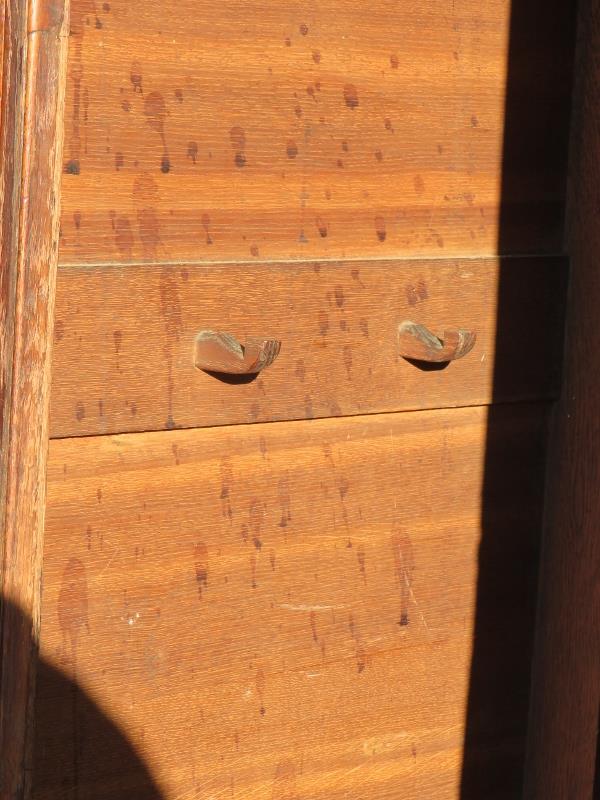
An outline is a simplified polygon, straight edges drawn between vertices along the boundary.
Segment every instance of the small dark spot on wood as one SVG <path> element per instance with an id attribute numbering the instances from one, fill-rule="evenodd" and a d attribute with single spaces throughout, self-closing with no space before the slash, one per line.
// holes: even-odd
<path id="1" fill-rule="evenodd" d="M 377 150 L 376 150 L 374 154 L 377 161 L 380 162 L 383 160 L 383 155 L 381 150 L 379 149 Z"/>
<path id="2" fill-rule="evenodd" d="M 319 234 L 322 238 L 326 238 L 328 235 L 328 226 L 319 215 L 316 219 L 316 224 Z"/>
<path id="3" fill-rule="evenodd" d="M 183 100 L 183 93 L 181 89 L 176 89 L 174 93 L 176 99 L 181 103 Z"/>
<path id="4" fill-rule="evenodd" d="M 314 611 L 311 611 L 309 616 L 313 642 L 318 642 L 318 639 L 316 627 L 316 615 Z"/>
<path id="5" fill-rule="evenodd" d="M 104 12 L 109 13 L 111 8 L 109 3 L 108 2 L 104 2 L 102 7 Z"/>
<path id="6" fill-rule="evenodd" d="M 336 302 L 337 308 L 343 308 L 345 300 L 342 286 L 336 286 L 334 291 Z"/>
<path id="7" fill-rule="evenodd" d="M 318 321 L 320 334 L 323 336 L 327 335 L 329 328 L 329 318 L 327 313 L 321 310 L 318 315 Z"/>
<path id="8" fill-rule="evenodd" d="M 352 84 L 347 84 L 344 88 L 344 99 L 346 106 L 353 110 L 359 106 L 359 101 L 357 92 L 356 87 Z"/>
<path id="9" fill-rule="evenodd" d="M 387 234 L 385 221 L 382 216 L 377 216 L 375 219 L 375 228 L 377 237 L 379 241 L 383 243 L 386 239 Z"/>
<path id="10" fill-rule="evenodd" d="M 97 16 L 95 19 L 95 25 L 96 29 L 102 29 L 103 27 L 103 25 L 101 21 Z"/>
<path id="11" fill-rule="evenodd" d="M 315 49 L 312 53 L 312 58 L 315 63 L 319 64 L 321 61 L 322 57 L 320 51 L 316 50 Z"/>
<path id="12" fill-rule="evenodd" d="M 162 157 L 161 163 L 161 172 L 165 173 L 165 174 L 170 172 L 171 167 L 169 158 L 166 155 Z"/>
<path id="13" fill-rule="evenodd" d="M 297 105 L 294 110 L 296 116 L 299 118 L 301 117 L 303 113 L 302 108 L 298 105 Z"/>
<path id="14" fill-rule="evenodd" d="M 127 100 L 123 100 L 121 104 L 121 108 L 126 112 L 130 112 L 131 108 L 131 103 Z"/>
<path id="15" fill-rule="evenodd" d="M 479 124 L 479 122 L 477 117 L 478 116 L 472 115 L 470 120 L 472 128 L 473 127 L 477 127 Z"/>
<path id="16" fill-rule="evenodd" d="M 230 141 L 235 152 L 236 150 L 234 161 L 238 168 L 243 168 L 246 164 L 246 158 L 244 152 L 246 144 L 246 137 L 244 129 L 239 126 L 235 126 L 230 129 Z"/>
<path id="17" fill-rule="evenodd" d="M 82 219 L 81 212 L 78 211 L 74 212 L 73 217 L 74 223 L 76 230 L 79 230 L 81 225 L 81 217 Z"/>
<path id="18" fill-rule="evenodd" d="M 266 459 L 267 448 L 267 444 L 265 439 L 263 435 L 259 439 L 259 449 L 264 460 L 265 457 Z"/>
<path id="19" fill-rule="evenodd" d="M 336 163 L 338 168 L 342 168 L 344 167 L 344 163 L 342 159 L 337 159 L 337 161 Z"/>
<path id="20" fill-rule="evenodd" d="M 293 140 L 289 140 L 287 144 L 286 151 L 288 159 L 295 159 L 298 154 L 298 148 L 296 144 Z"/>
<path id="21" fill-rule="evenodd" d="M 206 245 L 213 245 L 213 240 L 210 231 L 211 220 L 208 213 L 203 213 L 201 219 L 202 225 L 204 229 L 206 237 Z"/>
<path id="22" fill-rule="evenodd" d="M 187 157 L 192 161 L 195 165 L 197 161 L 198 151 L 198 145 L 196 141 L 189 141 L 187 148 Z"/>
<path id="23" fill-rule="evenodd" d="M 395 54 L 391 54 L 390 57 L 390 62 L 392 69 L 397 70 L 399 65 L 399 60 L 397 55 Z"/>
<path id="24" fill-rule="evenodd" d="M 363 578 L 366 584 L 366 566 L 365 562 L 366 558 L 364 547 L 362 545 L 357 548 L 357 559 L 359 567 L 360 572 Z"/>
<path id="25" fill-rule="evenodd" d="M 75 416 L 77 420 L 77 421 L 81 422 L 85 417 L 85 406 L 80 402 L 76 404 Z"/>
<path id="26" fill-rule="evenodd" d="M 79 175 L 80 173 L 80 164 L 78 160 L 72 159 L 67 162 L 64 168 L 64 172 L 68 174 Z"/>
<path id="27" fill-rule="evenodd" d="M 302 36 L 306 36 L 308 34 L 309 30 L 308 25 L 307 27 L 306 23 L 302 23 L 299 28 L 299 30 Z"/>
<path id="28" fill-rule="evenodd" d="M 115 155 L 115 170 L 118 171 L 124 166 L 124 158 L 122 153 L 120 152 L 116 152 Z"/>
<path id="29" fill-rule="evenodd" d="M 389 118 L 385 118 L 384 121 L 384 126 L 386 130 L 393 132 L 393 128 L 391 120 Z"/>
<path id="30" fill-rule="evenodd" d="M 259 249 L 257 245 L 252 245 L 250 248 L 250 252 L 253 257 L 258 257 L 259 255 Z"/>
<path id="31" fill-rule="evenodd" d="M 284 41 L 285 42 L 285 46 L 290 47 L 291 45 L 291 41 L 290 37 L 286 37 Z"/>
<path id="32" fill-rule="evenodd" d="M 122 330 L 115 330 L 113 333 L 114 346 L 115 352 L 118 355 L 120 351 L 122 342 Z"/>
<path id="33" fill-rule="evenodd" d="M 54 328 L 55 342 L 59 342 L 63 339 L 64 335 L 64 324 L 62 320 L 56 320 L 55 323 Z"/>
<path id="34" fill-rule="evenodd" d="M 137 62 L 133 62 L 131 66 L 130 76 L 130 80 L 133 86 L 134 93 L 143 94 L 142 82 L 141 65 Z"/>
<path id="35" fill-rule="evenodd" d="M 208 587 L 208 550 L 205 544 L 199 541 L 194 547 L 195 576 L 198 589 L 199 597 L 202 598 L 202 591 Z"/>

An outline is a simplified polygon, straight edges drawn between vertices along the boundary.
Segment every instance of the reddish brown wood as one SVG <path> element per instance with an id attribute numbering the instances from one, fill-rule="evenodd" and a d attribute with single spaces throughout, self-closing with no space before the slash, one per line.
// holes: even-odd
<path id="1" fill-rule="evenodd" d="M 546 405 L 506 404 L 495 409 L 469 408 L 320 420 L 55 440 L 50 443 L 41 653 L 65 677 L 61 683 L 40 675 L 36 729 L 35 800 L 392 800 L 516 800 L 524 745 L 528 673 L 521 652 L 529 650 L 530 602 L 539 528 Z M 487 670 L 501 676 L 504 703 L 482 728 L 489 776 L 478 794 L 462 795 L 460 788 L 480 546 L 491 539 L 498 582 L 487 618 Z M 123 752 L 118 740 L 107 738 L 104 715 L 115 721 L 147 768 Z M 487 454 L 497 470 L 486 497 L 481 493 Z M 103 711 L 94 711 L 64 679 L 79 683 Z M 160 788 L 160 795 L 148 781 L 148 769 Z M 500 769 L 506 774 L 500 786 L 494 776 Z"/>
<path id="2" fill-rule="evenodd" d="M 377 0 L 367 5 L 353 0 L 321 0 L 310 3 L 255 0 L 146 0 L 141 4 L 132 0 L 74 0 L 66 117 L 61 263 L 212 261 L 264 261 L 412 256 L 442 257 L 556 251 L 562 230 L 563 190 L 562 144 L 569 89 L 564 28 L 571 3 L 494 0 Z M 509 30 L 513 5 L 545 8 L 556 34 L 540 33 L 537 18 L 528 30 L 526 55 L 510 68 L 519 106 L 517 157 L 505 163 L 503 138 Z M 500 176 L 511 171 L 510 188 Z"/>
<path id="3" fill-rule="evenodd" d="M 228 333 L 205 330 L 199 333 L 195 341 L 194 363 L 196 367 L 203 370 L 229 374 L 257 374 L 272 363 L 279 353 L 281 345 L 279 341 L 272 339 L 263 339 L 255 337 L 247 337 L 245 345 L 241 345 L 235 337 Z"/>
<path id="4" fill-rule="evenodd" d="M 51 408 L 51 437 L 60 437 L 310 418 L 520 401 L 556 396 L 559 355 L 562 338 L 562 297 L 566 267 L 565 259 L 516 257 L 500 259 L 361 261 L 336 263 L 274 264 L 249 269 L 247 265 L 145 265 L 60 267 L 58 274 Z M 280 355 L 256 380 L 220 380 L 194 367 L 194 342 L 200 328 L 218 329 L 222 327 L 242 337 L 263 331 L 283 343 Z M 442 331 L 448 321 L 467 324 L 477 330 L 476 350 L 447 369 L 419 370 L 398 355 L 398 323 L 407 319 L 426 321 L 433 331 Z M 497 348 L 498 283 L 512 312 Z"/>
<path id="5" fill-rule="evenodd" d="M 398 345 L 399 353 L 403 358 L 420 361 L 435 363 L 445 363 L 462 358 L 472 350 L 476 341 L 476 332 L 464 329 L 446 330 L 441 339 L 434 335 L 423 325 L 408 321 L 403 321 L 398 328 Z"/>
<path id="6" fill-rule="evenodd" d="M 4 5 L 4 41 L 2 75 L 2 115 L 0 139 L 0 195 L 2 199 L 0 235 L 0 349 L 1 363 L 0 386 L 1 411 L 0 500 L 0 586 L 3 599 L 0 638 L 0 795 L 3 800 L 17 800 L 27 793 L 29 737 L 34 683 L 34 666 L 39 628 L 39 606 L 45 491 L 45 476 L 48 424 L 50 350 L 58 244 L 59 190 L 69 0 L 8 0 Z"/>
<path id="7" fill-rule="evenodd" d="M 525 797 L 529 800 L 590 800 L 594 792 L 600 697 L 600 417 L 598 401 L 600 394 L 600 327 L 597 320 L 600 303 L 600 226 L 598 222 L 598 188 L 600 181 L 600 6 L 595 0 L 584 0 L 580 9 L 575 104 L 569 184 L 569 220 L 568 247 L 571 257 L 571 283 L 567 325 L 564 385 L 555 416 L 555 427 L 549 465 L 549 486 L 547 494 L 547 527 L 542 557 L 541 586 L 536 650 L 534 662 L 528 764 Z"/>

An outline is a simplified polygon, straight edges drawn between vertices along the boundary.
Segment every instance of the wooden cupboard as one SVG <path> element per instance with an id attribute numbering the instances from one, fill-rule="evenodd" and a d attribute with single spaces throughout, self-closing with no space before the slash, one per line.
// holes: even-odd
<path id="1" fill-rule="evenodd" d="M 2 514 L 4 519 L 0 707 L 1 797 L 57 800 L 226 798 L 268 800 L 416 799 L 592 798 L 600 686 L 595 488 L 596 430 L 588 398 L 593 392 L 594 236 L 584 236 L 594 212 L 594 128 L 596 3 L 582 3 L 575 71 L 575 7 L 559 2 L 378 2 L 263 0 L 134 4 L 123 0 L 5 0 L 2 6 Z M 227 374 L 203 360 L 207 347 L 233 365 Z M 567 340 L 563 327 L 569 271 L 572 275 Z"/>

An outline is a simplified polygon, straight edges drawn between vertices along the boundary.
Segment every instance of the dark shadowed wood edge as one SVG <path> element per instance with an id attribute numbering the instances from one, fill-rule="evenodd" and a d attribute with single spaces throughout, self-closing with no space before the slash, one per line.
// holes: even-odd
<path id="1" fill-rule="evenodd" d="M 68 26 L 68 0 L 4 0 L 4 45 L 2 49 L 2 113 L 0 129 L 0 404 L 1 413 L 0 576 L 2 597 L 10 601 L 2 604 L 0 635 L 0 797 L 4 800 L 22 799 L 28 793 L 28 764 L 38 630 L 47 446 L 50 353 L 58 243 L 59 191 Z"/>
<path id="2" fill-rule="evenodd" d="M 567 319 L 563 390 L 555 412 L 553 438 L 549 463 L 545 534 L 541 565 L 541 581 L 533 675 L 525 796 L 529 800 L 591 800 L 600 787 L 595 779 L 600 697 L 600 388 L 600 225 L 598 221 L 598 188 L 600 181 L 600 4 L 595 0 L 582 0 L 580 10 L 568 198 L 567 248 L 571 257 L 571 282 Z"/>

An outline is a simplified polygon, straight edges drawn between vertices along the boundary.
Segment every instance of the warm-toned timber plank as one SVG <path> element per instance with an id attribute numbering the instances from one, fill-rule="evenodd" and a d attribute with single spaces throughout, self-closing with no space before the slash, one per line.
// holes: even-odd
<path id="1" fill-rule="evenodd" d="M 560 242 L 570 67 L 570 42 L 565 35 L 573 4 L 550 0 L 543 5 L 544 24 L 531 6 L 531 34 L 512 68 L 511 102 L 518 104 L 520 124 L 516 141 L 510 143 L 511 161 L 503 163 L 505 88 L 511 4 L 505 0 L 455 0 L 448 2 L 377 0 L 367 7 L 352 0 L 273 2 L 269 0 L 179 0 L 176 13 L 166 12 L 163 1 L 73 0 L 68 89 L 61 261 L 244 260 L 492 254 L 496 252 L 502 212 L 502 252 L 556 251 Z"/>
<path id="2" fill-rule="evenodd" d="M 484 797 L 513 799 L 520 780 L 529 668 L 528 653 L 541 495 L 544 406 L 505 406 L 496 410 L 488 429 L 487 409 L 478 408 L 51 441 L 44 571 L 42 650 L 45 661 L 75 680 L 129 740 L 156 779 L 165 800 L 187 797 L 273 798 L 458 800 L 472 638 L 478 549 L 483 536 L 496 555 L 496 603 L 488 615 L 490 669 L 501 673 L 506 701 L 499 715 L 480 721 L 484 755 L 496 765 Z M 115 758 L 119 745 L 104 736 L 99 713 L 75 702 L 67 685 L 48 680 L 39 691 L 35 800 L 67 797 L 74 784 L 87 800 L 157 797 L 131 760 Z M 487 476 L 486 528 L 481 528 L 483 470 L 487 454 L 496 467 L 493 487 Z"/>
<path id="3" fill-rule="evenodd" d="M 242 266 L 180 266 L 80 267 L 59 270 L 55 339 L 51 424 L 53 437 L 224 424 L 463 405 L 551 396 L 556 388 L 561 332 L 561 307 L 566 265 L 563 259 L 526 259 L 368 262 L 264 266 L 251 270 Z M 254 381 L 227 383 L 194 368 L 194 337 L 203 329 L 225 330 L 243 342 L 247 336 L 272 337 L 282 342 L 279 358 Z M 463 327 L 477 331 L 477 345 L 466 357 L 438 371 L 423 371 L 398 356 L 397 327 L 404 319 L 420 323 L 441 335 L 449 327 Z M 496 308 L 498 280 L 513 306 L 510 324 L 503 332 L 501 349 L 496 353 Z"/>
<path id="4" fill-rule="evenodd" d="M 62 136 L 68 21 L 68 0 L 9 0 L 3 4 L 4 44 L 2 51 L 2 113 L 0 121 L 0 593 L 0 795 L 3 800 L 20 800 L 27 794 L 29 773 L 28 750 L 31 740 L 31 717 L 34 683 L 34 665 L 39 627 L 39 603 L 45 495 L 45 474 L 48 431 L 49 376 L 58 239 Z"/>
<path id="5" fill-rule="evenodd" d="M 547 523 L 541 562 L 541 586 L 533 677 L 533 696 L 529 743 L 528 772 L 525 793 L 526 800 L 587 800 L 600 798 L 599 726 L 600 702 L 600 420 L 598 400 L 600 393 L 600 327 L 597 320 L 600 303 L 600 226 L 598 216 L 598 190 L 600 175 L 600 4 L 594 0 L 581 0 L 580 9 L 568 199 L 567 249 L 571 257 L 571 283 L 567 315 L 564 385 L 557 409 L 548 466 Z"/>

